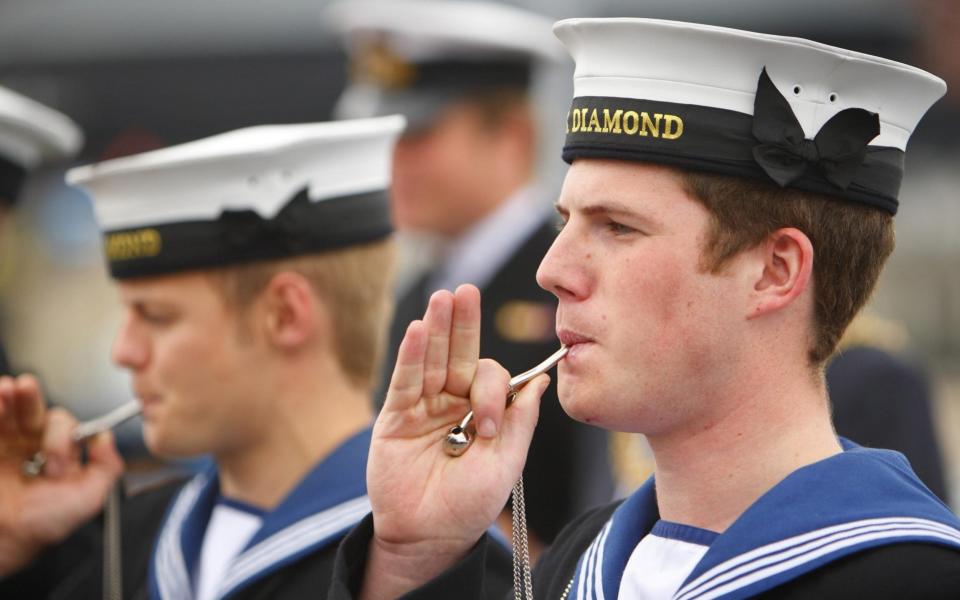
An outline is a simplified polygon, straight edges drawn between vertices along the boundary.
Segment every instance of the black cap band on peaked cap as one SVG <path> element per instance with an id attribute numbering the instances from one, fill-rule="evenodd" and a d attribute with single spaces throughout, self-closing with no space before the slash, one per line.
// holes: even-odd
<path id="1" fill-rule="evenodd" d="M 224 210 L 216 220 L 174 222 L 105 232 L 104 247 L 112 278 L 121 279 L 149 276 L 320 252 L 383 239 L 392 232 L 387 194 L 385 190 L 311 201 L 305 188 L 298 192 L 273 219 L 265 219 L 253 210 Z"/>
<path id="2" fill-rule="evenodd" d="M 26 177 L 26 170 L 18 164 L 0 158 L 0 202 L 13 205 L 16 201 Z"/>
<path id="3" fill-rule="evenodd" d="M 256 126 L 232 131 L 176 146 L 71 169 L 66 180 L 89 191 L 104 240 L 104 251 L 112 277 L 119 279 L 157 275 L 314 253 L 370 242 L 386 237 L 392 230 L 387 192 L 389 187 L 392 150 L 405 122 L 400 115 L 350 121 Z"/>
<path id="4" fill-rule="evenodd" d="M 760 74 L 753 115 L 720 108 L 628 98 L 588 96 L 575 98 L 567 119 L 563 159 L 570 164 L 577 158 L 607 158 L 661 163 L 681 168 L 772 181 L 780 185 L 833 196 L 863 204 L 895 214 L 898 207 L 898 195 L 904 169 L 904 152 L 897 148 L 867 145 L 879 132 L 878 115 L 861 109 L 849 109 L 839 112 L 827 121 L 812 140 L 807 140 L 789 105 L 770 80 L 765 69 Z"/>
<path id="5" fill-rule="evenodd" d="M 503 52 L 472 57 L 455 58 L 449 57 L 433 57 L 422 60 L 409 60 L 396 54 L 388 46 L 379 43 L 366 46 L 351 57 L 352 79 L 373 84 L 385 92 L 427 92 L 439 90 L 467 93 L 471 90 L 508 87 L 525 89 L 529 86 L 534 65 L 532 57 L 524 54 Z"/>
<path id="6" fill-rule="evenodd" d="M 421 89 L 446 88 L 465 88 L 469 89 L 503 87 L 527 88 L 530 82 L 532 66 L 531 61 L 528 57 L 519 57 L 514 60 L 449 60 L 418 63 L 413 66 L 415 73 L 410 87 Z"/>
<path id="7" fill-rule="evenodd" d="M 456 60 L 435 61 L 410 64 L 407 81 L 391 84 L 386 81 L 377 81 L 378 94 L 372 110 L 376 114 L 403 114 L 408 120 L 408 134 L 422 131 L 434 125 L 445 113 L 445 109 L 455 102 L 480 98 L 485 94 L 509 91 L 525 93 L 529 87 L 532 73 L 532 63 L 524 57 L 516 60 L 490 61 Z M 346 101 L 342 100 L 341 109 L 349 112 Z"/>

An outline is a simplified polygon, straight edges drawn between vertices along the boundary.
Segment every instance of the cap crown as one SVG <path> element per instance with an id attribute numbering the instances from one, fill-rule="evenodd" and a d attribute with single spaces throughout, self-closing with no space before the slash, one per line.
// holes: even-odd
<path id="1" fill-rule="evenodd" d="M 364 0 L 337 2 L 324 11 L 324 22 L 343 37 L 350 59 L 350 83 L 338 102 L 335 112 L 338 116 L 353 117 L 398 113 L 407 116 L 411 129 L 430 127 L 448 104 L 482 91 L 499 89 L 526 90 L 531 85 L 533 74 L 540 63 L 566 60 L 562 47 L 551 33 L 551 21 L 543 16 L 494 2 L 453 2 L 438 0 Z"/>
<path id="2" fill-rule="evenodd" d="M 613 110 L 616 98 L 644 102 L 650 119 L 676 119 L 683 132 L 675 138 L 648 135 L 642 152 L 633 152 L 634 158 L 745 176 L 768 176 L 754 161 L 754 146 L 771 141 L 754 136 L 760 75 L 765 71 L 773 87 L 773 95 L 759 98 L 762 112 L 776 104 L 774 112 L 783 113 L 771 129 L 796 130 L 783 134 L 785 146 L 795 146 L 797 159 L 816 164 L 826 153 L 825 146 L 842 147 L 844 155 L 859 152 L 853 139 L 818 140 L 817 136 L 832 119 L 852 109 L 878 115 L 879 131 L 870 135 L 869 129 L 857 128 L 851 138 L 863 138 L 864 154 L 847 188 L 832 184 L 813 167 L 789 183 L 795 187 L 829 193 L 894 211 L 907 141 L 923 114 L 946 90 L 943 80 L 908 65 L 797 38 L 768 35 L 719 27 L 659 20 L 625 19 L 572 19 L 558 22 L 553 29 L 576 62 L 574 81 L 575 108 L 583 108 L 576 99 L 607 99 L 601 103 Z M 570 131 L 575 123 L 568 122 L 567 161 L 608 149 L 620 149 L 622 159 L 638 148 L 623 136 L 588 140 L 582 134 L 596 131 Z M 833 133 L 846 136 L 848 127 L 833 126 Z M 641 116 L 644 106 L 632 108 Z"/>
<path id="3" fill-rule="evenodd" d="M 0 199 L 12 202 L 16 199 L 27 173 L 44 162 L 68 158 L 76 154 L 82 145 L 83 135 L 78 126 L 65 115 L 6 88 L 0 86 Z"/>
<path id="4" fill-rule="evenodd" d="M 66 180 L 87 190 L 93 199 L 96 217 L 105 237 L 105 245 L 113 276 L 121 278 L 185 270 L 299 254 L 365 242 L 385 236 L 391 231 L 386 195 L 389 184 L 393 144 L 405 124 L 401 116 L 329 123 L 251 127 L 169 148 L 72 169 Z"/>

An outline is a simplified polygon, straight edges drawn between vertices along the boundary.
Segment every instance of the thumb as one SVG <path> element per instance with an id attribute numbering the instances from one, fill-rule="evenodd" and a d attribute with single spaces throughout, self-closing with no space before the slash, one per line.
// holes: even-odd
<path id="1" fill-rule="evenodd" d="M 523 457 L 524 462 L 538 420 L 541 397 L 550 383 L 550 377 L 544 373 L 529 382 L 520 390 L 511 406 L 505 411 L 503 429 L 501 435 L 501 442 L 506 453 L 511 456 Z"/>
<path id="2" fill-rule="evenodd" d="M 123 461 L 116 448 L 114 436 L 110 430 L 96 436 L 89 441 L 87 449 L 88 461 L 84 469 L 82 492 L 95 497 L 105 497 L 108 490 L 120 476 L 124 469 Z"/>
<path id="3" fill-rule="evenodd" d="M 23 507 L 22 521 L 41 546 L 58 543 L 83 523 L 101 511 L 111 488 L 123 470 L 123 463 L 116 451 L 111 434 L 101 434 L 89 442 L 88 464 L 77 468 L 68 475 L 54 478 L 40 477 L 30 486 L 36 489 L 36 498 L 43 498 L 41 502 L 26 502 Z"/>

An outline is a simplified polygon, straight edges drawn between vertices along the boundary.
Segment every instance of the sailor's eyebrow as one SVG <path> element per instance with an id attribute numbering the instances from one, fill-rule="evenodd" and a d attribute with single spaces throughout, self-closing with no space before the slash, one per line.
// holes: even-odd
<path id="1" fill-rule="evenodd" d="M 589 203 L 576 208 L 576 212 L 580 213 L 587 216 L 602 215 L 617 216 L 646 224 L 652 226 L 657 225 L 657 221 L 650 217 L 642 214 L 633 208 L 621 202 L 614 200 L 604 200 Z M 569 216 L 570 212 L 569 208 L 558 201 L 554 205 L 556 211 L 563 216 Z"/>

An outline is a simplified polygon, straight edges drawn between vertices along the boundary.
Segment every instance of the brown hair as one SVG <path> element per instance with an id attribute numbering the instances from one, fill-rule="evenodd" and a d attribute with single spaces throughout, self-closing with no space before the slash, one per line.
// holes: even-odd
<path id="1" fill-rule="evenodd" d="M 505 122 L 509 116 L 517 111 L 522 111 L 526 117 L 532 119 L 528 97 L 524 90 L 508 87 L 480 90 L 466 97 L 462 101 L 476 109 L 482 124 L 486 129 L 495 130 Z"/>
<path id="2" fill-rule="evenodd" d="M 815 303 L 812 345 L 809 349 L 809 359 L 814 366 L 821 366 L 833 353 L 845 329 L 869 298 L 885 262 L 894 248 L 895 240 L 891 214 L 876 209 L 790 188 L 782 188 L 767 182 L 697 172 L 680 171 L 681 182 L 688 193 L 711 212 L 711 223 L 704 255 L 706 269 L 717 273 L 729 259 L 742 251 L 757 246 L 770 234 L 780 228 L 793 227 L 807 235 L 814 248 L 813 282 Z"/>
<path id="3" fill-rule="evenodd" d="M 211 280 L 229 306 L 242 311 L 252 303 L 277 273 L 294 272 L 306 278 L 330 311 L 334 330 L 334 345 L 339 363 L 350 380 L 366 389 L 372 389 L 377 382 L 393 301 L 392 277 L 395 249 L 392 239 L 347 248 L 271 261 L 261 261 L 218 269 L 210 272 Z"/>

